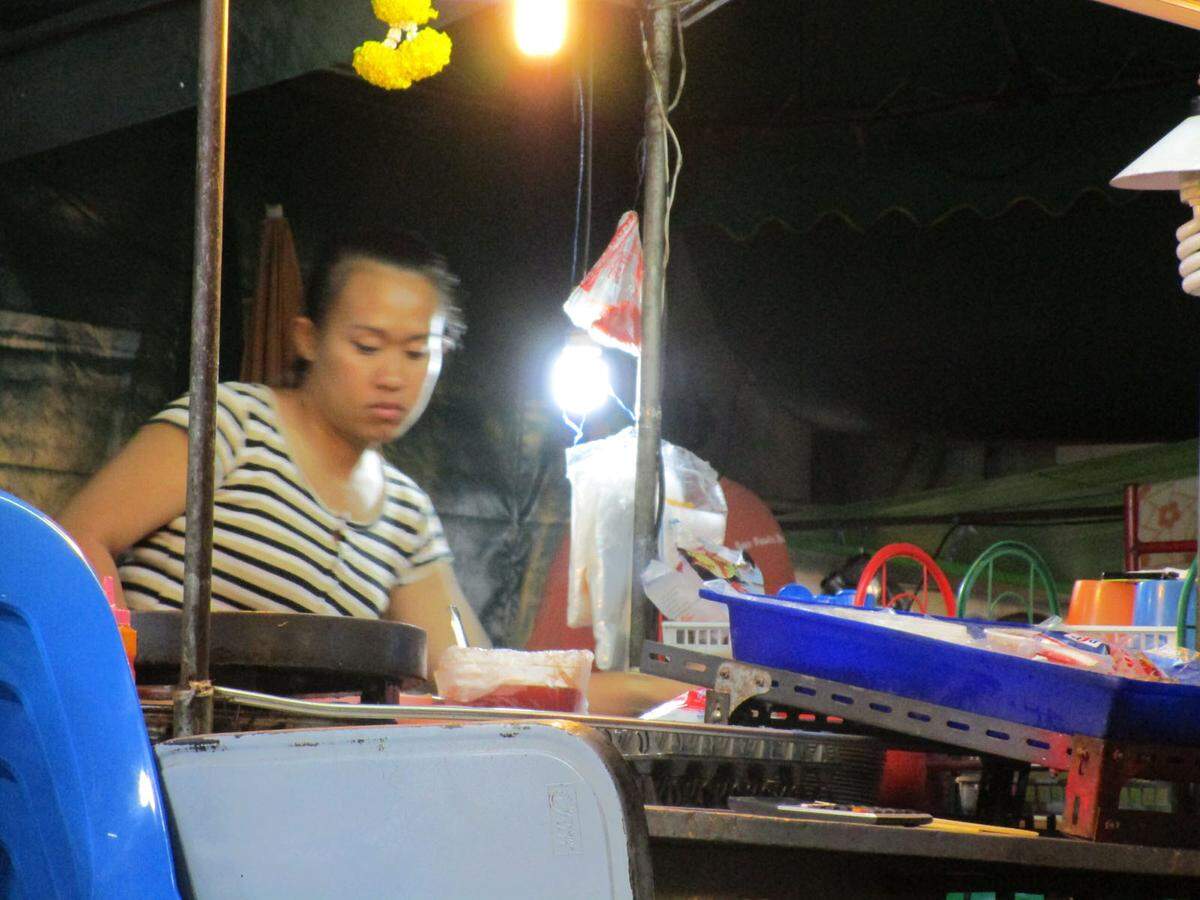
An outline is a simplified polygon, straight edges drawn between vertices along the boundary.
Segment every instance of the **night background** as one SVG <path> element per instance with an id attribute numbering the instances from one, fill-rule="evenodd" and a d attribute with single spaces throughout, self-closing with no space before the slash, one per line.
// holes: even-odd
<path id="1" fill-rule="evenodd" d="M 686 83 L 672 119 L 684 158 L 671 225 L 663 437 L 692 450 L 784 512 L 810 504 L 843 504 L 1053 466 L 1061 446 L 1159 443 L 1196 436 L 1196 302 L 1179 290 L 1173 231 L 1190 215 L 1174 194 L 1113 191 L 1106 182 L 1186 115 L 1200 69 L 1200 38 L 1193 31 L 1091 2 L 735 0 L 685 31 Z M 282 203 L 304 264 L 327 229 L 344 222 L 400 224 L 426 235 L 460 275 L 469 331 L 424 420 L 390 454 L 432 494 L 454 543 L 460 579 L 493 632 L 520 643 L 568 523 L 562 452 L 572 438 L 550 403 L 546 373 L 568 330 L 560 307 L 572 285 L 580 132 L 577 73 L 587 82 L 589 44 L 595 104 L 589 259 L 598 257 L 623 210 L 640 208 L 644 82 L 637 12 L 623 3 L 583 2 L 572 45 L 550 64 L 518 57 L 503 4 L 442 2 L 443 21 L 456 46 L 449 69 L 407 91 L 388 93 L 360 81 L 347 64 L 354 44 L 381 36 L 366 0 L 343 3 L 234 2 L 227 149 L 222 378 L 237 378 L 245 300 L 253 294 L 264 206 Z M 39 468 L 34 498 L 51 509 L 145 417 L 186 388 L 194 168 L 194 6 L 175 2 L 60 3 L 0 0 L 0 309 L 139 333 L 138 349 L 125 363 L 64 363 L 108 378 L 105 394 L 78 394 L 31 415 L 33 360 L 10 351 L 2 477 Z M 620 394 L 632 405 L 634 362 L 614 356 Z M 624 426 L 612 407 L 589 422 L 589 439 Z M 20 422 L 50 422 L 33 441 Z"/>

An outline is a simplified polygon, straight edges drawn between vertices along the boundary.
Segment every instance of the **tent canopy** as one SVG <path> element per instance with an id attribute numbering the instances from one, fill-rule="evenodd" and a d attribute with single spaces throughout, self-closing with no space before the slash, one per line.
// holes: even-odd
<path id="1" fill-rule="evenodd" d="M 685 154 L 671 231 L 664 435 L 771 500 L 833 502 L 944 482 L 954 454 L 932 449 L 969 444 L 975 477 L 1003 472 L 1014 446 L 1043 461 L 1061 441 L 1167 441 L 1195 434 L 1197 305 L 1179 292 L 1171 234 L 1186 214 L 1173 196 L 1111 191 L 1107 180 L 1185 115 L 1200 61 L 1193 31 L 1087 0 L 973 3 L 738 0 L 686 29 L 687 84 L 673 117 Z M 579 151 L 578 94 L 572 57 L 532 67 L 510 50 L 500 4 L 438 2 L 456 53 L 446 72 L 399 94 L 377 91 L 348 72 L 353 46 L 380 33 L 367 1 L 262 0 L 232 4 L 222 376 L 235 378 L 242 353 L 241 301 L 253 293 L 264 205 L 284 204 L 303 266 L 333 223 L 400 223 L 426 234 L 461 274 L 469 332 L 425 418 L 392 454 L 433 496 L 454 542 L 463 586 L 495 635 L 510 633 L 561 540 L 568 512 L 561 453 L 570 436 L 546 398 L 545 374 L 566 329 L 560 306 L 569 288 Z M 0 309 L 138 333 L 135 358 L 122 361 L 122 404 L 96 411 L 128 428 L 185 387 L 194 172 L 195 3 L 170 0 L 107 0 L 85 4 L 0 0 L 0 121 L 19 124 L 0 130 Z M 637 17 L 623 5 L 591 4 L 596 20 L 592 259 L 622 213 L 640 205 L 639 160 L 644 88 Z M 613 408 L 591 422 L 589 437 L 625 424 Z M 615 359 L 618 391 L 632 400 L 632 364 Z"/>

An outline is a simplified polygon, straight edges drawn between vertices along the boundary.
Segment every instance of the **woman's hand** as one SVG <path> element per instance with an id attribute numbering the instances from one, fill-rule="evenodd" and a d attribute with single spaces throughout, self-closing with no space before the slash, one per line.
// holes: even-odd
<path id="1" fill-rule="evenodd" d="M 142 428 L 120 452 L 100 469 L 70 501 L 59 516 L 59 523 L 74 539 L 98 577 L 112 576 L 117 593 L 116 602 L 125 606 L 114 558 L 143 537 L 166 524 L 184 512 L 186 503 L 187 455 L 187 433 L 172 424 L 154 423 Z"/>

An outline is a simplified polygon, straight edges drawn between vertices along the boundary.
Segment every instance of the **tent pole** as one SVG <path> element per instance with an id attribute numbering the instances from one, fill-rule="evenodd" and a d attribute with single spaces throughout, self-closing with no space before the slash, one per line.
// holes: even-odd
<path id="1" fill-rule="evenodd" d="M 668 154 L 665 108 L 670 96 L 670 72 L 673 24 L 671 7 L 664 3 L 647 0 L 644 14 L 649 23 L 648 54 L 656 79 L 647 71 L 645 114 L 645 192 L 643 211 L 644 274 L 642 304 L 642 336 L 638 370 L 637 413 L 637 440 L 634 501 L 634 533 L 628 666 L 639 666 L 643 641 L 654 633 L 654 615 L 641 587 L 641 572 L 657 554 L 657 516 L 662 415 L 663 321 L 665 294 L 665 229 L 668 181 Z"/>
<path id="2" fill-rule="evenodd" d="M 209 619 L 211 598 L 215 403 L 218 370 L 228 28 L 228 0 L 202 0 L 200 7 L 198 73 L 196 190 L 192 305 L 184 589 L 181 622 L 180 676 L 173 700 L 174 733 L 181 737 L 212 731 L 212 686 L 209 677 Z"/>

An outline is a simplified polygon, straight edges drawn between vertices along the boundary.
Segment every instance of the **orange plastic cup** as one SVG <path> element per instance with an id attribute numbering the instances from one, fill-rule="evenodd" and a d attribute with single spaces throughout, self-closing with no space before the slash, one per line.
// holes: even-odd
<path id="1" fill-rule="evenodd" d="M 1074 585 L 1065 623 L 1073 625 L 1132 625 L 1137 582 L 1114 580 L 1077 580 Z"/>

